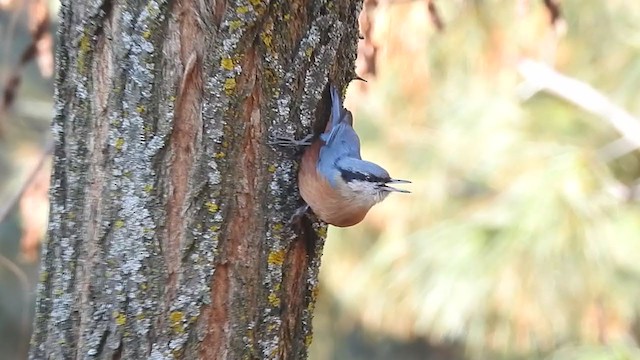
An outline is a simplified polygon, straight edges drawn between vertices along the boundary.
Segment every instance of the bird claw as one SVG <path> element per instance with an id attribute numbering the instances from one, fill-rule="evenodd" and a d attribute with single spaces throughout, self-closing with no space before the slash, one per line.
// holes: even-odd
<path id="1" fill-rule="evenodd" d="M 296 209 L 294 213 L 289 220 L 290 225 L 291 224 L 295 224 L 300 223 L 300 222 L 310 208 L 311 207 L 307 204 L 304 205 Z"/>
<path id="2" fill-rule="evenodd" d="M 281 136 L 277 136 L 273 141 L 270 141 L 270 144 L 275 145 L 286 147 L 300 147 L 309 146 L 313 143 L 311 141 L 314 135 L 310 134 L 303 138 L 298 140 L 290 137 Z"/>

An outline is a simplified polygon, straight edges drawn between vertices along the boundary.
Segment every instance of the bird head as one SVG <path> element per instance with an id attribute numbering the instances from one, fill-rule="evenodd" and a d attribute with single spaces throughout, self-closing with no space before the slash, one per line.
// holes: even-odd
<path id="1" fill-rule="evenodd" d="M 392 179 L 386 170 L 374 163 L 358 159 L 349 158 L 342 161 L 338 161 L 336 164 L 340 174 L 341 192 L 352 201 L 357 203 L 362 206 L 366 206 L 370 207 L 383 200 L 392 192 L 410 193 L 410 191 L 393 187 L 392 184 L 403 184 L 411 182 L 406 180 Z"/>

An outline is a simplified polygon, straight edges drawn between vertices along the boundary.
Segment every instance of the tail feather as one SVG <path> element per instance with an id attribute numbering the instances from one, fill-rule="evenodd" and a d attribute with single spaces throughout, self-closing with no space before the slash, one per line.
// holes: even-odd
<path id="1" fill-rule="evenodd" d="M 331 118 L 328 122 L 324 132 L 319 137 L 324 143 L 321 149 L 321 156 L 325 156 L 332 161 L 343 156 L 347 156 L 360 159 L 360 142 L 358 136 L 352 127 L 353 121 L 351 112 L 344 108 L 341 103 L 341 99 L 338 90 L 334 85 L 330 85 L 329 89 L 331 97 Z"/>
<path id="2" fill-rule="evenodd" d="M 330 85 L 330 91 L 332 103 L 331 116 L 331 128 L 336 126 L 342 119 L 342 106 L 340 96 L 338 90 L 334 85 Z"/>

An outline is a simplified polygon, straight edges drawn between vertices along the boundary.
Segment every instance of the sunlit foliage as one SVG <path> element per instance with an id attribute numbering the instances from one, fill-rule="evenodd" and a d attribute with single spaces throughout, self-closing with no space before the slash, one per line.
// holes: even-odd
<path id="1" fill-rule="evenodd" d="M 354 112 L 356 129 L 362 134 L 364 155 L 387 167 L 395 177 L 412 179 L 413 195 L 394 195 L 372 211 L 363 226 L 331 233 L 326 249 L 321 275 L 330 292 L 368 327 L 404 339 L 423 337 L 432 342 L 461 342 L 469 358 L 629 359 L 640 357 L 636 344 L 640 288 L 640 210 L 631 190 L 640 178 L 640 153 L 636 150 L 612 160 L 602 155 L 603 147 L 622 136 L 608 122 L 551 94 L 541 93 L 524 99 L 519 92 L 523 80 L 517 72 L 517 63 L 526 58 L 544 62 L 571 77 L 589 84 L 631 113 L 640 113 L 637 91 L 640 79 L 640 3 L 628 1 L 587 2 L 575 0 L 561 1 L 562 19 L 553 25 L 542 1 L 441 1 L 437 3 L 446 27 L 439 33 L 430 22 L 425 1 L 382 2 L 375 10 L 373 40 L 379 46 L 377 71 L 365 88 L 351 86 L 347 104 Z"/>

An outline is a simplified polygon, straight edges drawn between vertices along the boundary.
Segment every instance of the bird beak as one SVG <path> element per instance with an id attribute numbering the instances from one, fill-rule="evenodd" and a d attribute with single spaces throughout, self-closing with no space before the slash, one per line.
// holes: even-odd
<path id="1" fill-rule="evenodd" d="M 411 183 L 411 181 L 405 180 L 396 179 L 392 179 L 386 183 L 385 184 L 382 188 L 383 189 L 390 192 L 410 193 L 410 191 L 389 186 L 387 185 L 390 184 L 406 184 Z"/>

